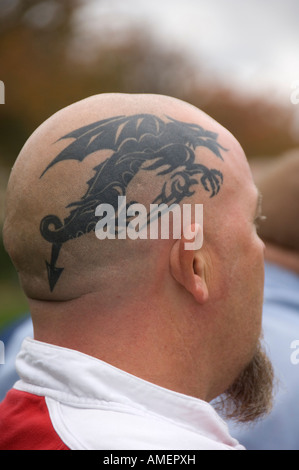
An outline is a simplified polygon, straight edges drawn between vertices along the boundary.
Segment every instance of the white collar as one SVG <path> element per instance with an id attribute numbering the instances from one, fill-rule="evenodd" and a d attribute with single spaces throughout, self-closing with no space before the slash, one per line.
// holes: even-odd
<path id="1" fill-rule="evenodd" d="M 68 405 L 83 408 L 95 408 L 105 401 L 120 404 L 126 407 L 155 415 L 175 422 L 180 426 L 236 448 L 242 448 L 230 435 L 226 424 L 219 416 L 210 404 L 204 401 L 166 389 L 134 376 L 100 360 L 76 351 L 37 341 L 27 337 L 22 344 L 22 348 L 17 358 L 16 365 L 21 381 L 17 382 L 15 388 L 39 395 L 48 397 Z"/>

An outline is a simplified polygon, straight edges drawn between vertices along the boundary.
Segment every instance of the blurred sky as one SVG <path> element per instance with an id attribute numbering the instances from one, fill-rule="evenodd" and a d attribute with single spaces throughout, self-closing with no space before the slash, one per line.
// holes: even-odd
<path id="1" fill-rule="evenodd" d="M 192 55 L 194 64 L 199 63 L 210 73 L 234 87 L 240 87 L 248 93 L 252 91 L 270 95 L 274 100 L 278 97 L 289 103 L 293 85 L 296 79 L 299 83 L 299 0 L 293 0 L 91 0 L 87 0 L 77 16 L 77 25 L 80 31 L 88 31 L 88 36 L 102 34 L 106 24 L 111 31 L 119 32 L 130 25 L 149 28 L 161 43 L 167 43 Z"/>

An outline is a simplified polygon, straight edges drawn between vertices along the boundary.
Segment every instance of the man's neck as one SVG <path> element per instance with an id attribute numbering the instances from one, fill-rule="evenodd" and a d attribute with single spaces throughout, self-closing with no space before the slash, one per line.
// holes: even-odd
<path id="1" fill-rule="evenodd" d="M 199 349 L 194 360 L 189 359 L 195 356 L 187 347 L 190 331 L 181 331 L 175 327 L 177 318 L 181 313 L 175 315 L 173 310 L 166 303 L 159 306 L 154 304 L 150 309 L 150 302 L 137 301 L 118 310 L 115 305 L 113 309 L 107 309 L 96 300 L 98 299 L 90 294 L 70 302 L 61 303 L 57 302 L 50 304 L 46 302 L 31 301 L 31 310 L 34 324 L 35 338 L 40 341 L 75 350 L 99 359 L 131 374 L 168 389 L 205 400 L 208 394 L 209 383 L 204 369 L 202 371 Z M 187 327 L 190 322 L 182 323 Z"/>

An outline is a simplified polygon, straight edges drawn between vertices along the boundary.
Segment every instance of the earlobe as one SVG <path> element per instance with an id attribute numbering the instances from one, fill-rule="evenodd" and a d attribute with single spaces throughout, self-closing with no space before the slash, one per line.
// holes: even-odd
<path id="1" fill-rule="evenodd" d="M 196 299 L 198 303 L 204 304 L 208 300 L 209 296 L 208 288 L 206 280 L 205 264 L 203 259 L 201 255 L 195 253 L 193 266 L 195 287 L 194 290 L 194 294 L 193 294 Z"/>
<path id="2" fill-rule="evenodd" d="M 206 302 L 209 296 L 207 282 L 206 284 L 205 265 L 205 260 L 202 251 L 196 250 L 185 249 L 185 244 L 187 240 L 190 244 L 190 239 L 186 240 L 182 235 L 182 238 L 176 241 L 170 253 L 170 267 L 173 278 L 191 294 L 198 303 L 202 304 Z"/>

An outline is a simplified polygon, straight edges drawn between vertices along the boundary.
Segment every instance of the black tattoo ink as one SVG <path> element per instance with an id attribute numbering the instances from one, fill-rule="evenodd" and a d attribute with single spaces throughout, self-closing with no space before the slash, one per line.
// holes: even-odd
<path id="1" fill-rule="evenodd" d="M 116 210 L 118 205 L 118 196 L 124 196 L 128 186 L 140 169 L 150 171 L 159 170 L 158 175 L 169 175 L 169 180 L 165 182 L 159 195 L 152 203 L 161 204 L 177 204 L 194 193 L 192 186 L 201 183 L 202 187 L 213 197 L 218 193 L 223 182 L 223 175 L 218 169 L 210 169 L 199 163 L 195 163 L 195 150 L 199 147 L 209 148 L 216 157 L 223 160 L 220 150 L 227 151 L 217 142 L 218 134 L 204 129 L 200 126 L 177 121 L 168 117 L 164 120 L 149 114 L 120 116 L 96 122 L 75 130 L 59 139 L 74 139 L 44 170 L 41 177 L 55 165 L 62 161 L 73 160 L 82 161 L 93 152 L 105 149 L 113 151 L 113 155 L 94 168 L 95 174 L 87 183 L 88 189 L 84 196 L 78 201 L 70 203 L 67 207 L 71 209 L 69 216 L 62 221 L 55 215 L 48 215 L 42 219 L 40 226 L 41 235 L 52 245 L 51 263 L 46 261 L 50 290 L 53 290 L 64 268 L 55 267 L 61 246 L 69 240 L 76 238 L 95 230 L 98 219 L 95 215 L 95 208 L 102 203 L 110 203 Z M 137 201 L 131 201 L 128 206 Z"/>

